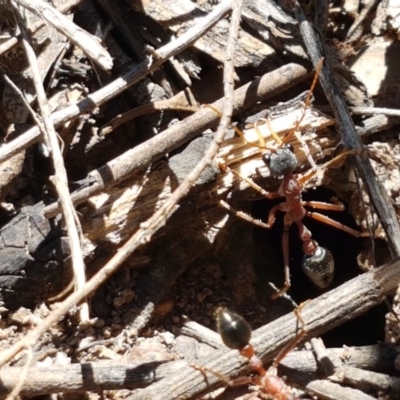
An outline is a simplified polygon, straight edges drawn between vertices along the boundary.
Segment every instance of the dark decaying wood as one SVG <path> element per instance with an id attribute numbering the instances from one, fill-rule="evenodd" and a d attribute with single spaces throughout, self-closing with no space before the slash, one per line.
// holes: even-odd
<path id="1" fill-rule="evenodd" d="M 63 234 L 57 221 L 51 221 L 43 217 L 43 203 L 37 205 L 24 207 L 13 219 L 0 230 L 1 243 L 0 250 L 1 267 L 0 272 L 0 298 L 9 309 L 15 309 L 21 306 L 31 307 L 47 298 L 57 294 L 68 285 L 72 277 L 68 264 L 69 252 L 67 239 Z"/>

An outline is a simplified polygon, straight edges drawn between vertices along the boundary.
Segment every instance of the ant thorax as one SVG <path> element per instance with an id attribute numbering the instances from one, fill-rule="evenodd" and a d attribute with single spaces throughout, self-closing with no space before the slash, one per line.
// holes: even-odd
<path id="1" fill-rule="evenodd" d="M 287 175 L 293 172 L 297 166 L 297 159 L 294 153 L 293 146 L 286 144 L 274 150 L 268 150 L 262 155 L 262 159 L 269 169 L 272 176 L 277 177 Z"/>

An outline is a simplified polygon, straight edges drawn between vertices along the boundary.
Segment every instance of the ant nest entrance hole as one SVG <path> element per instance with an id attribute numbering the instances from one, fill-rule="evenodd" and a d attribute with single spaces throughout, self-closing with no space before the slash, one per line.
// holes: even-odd
<path id="1" fill-rule="evenodd" d="M 312 233 L 312 237 L 319 245 L 330 250 L 335 261 L 335 274 L 332 282 L 327 290 L 334 288 L 362 273 L 358 264 L 360 253 L 365 252 L 365 247 L 371 247 L 371 241 L 367 238 L 357 238 L 345 232 L 307 217 L 303 220 L 305 225 Z M 257 290 L 259 301 L 268 308 L 274 307 L 273 302 L 278 302 L 283 300 L 271 300 L 269 291 L 264 289 L 272 282 L 278 288 L 282 287 L 284 274 L 282 249 L 283 213 L 277 213 L 277 219 L 270 230 L 254 227 L 253 233 L 254 245 L 254 268 L 258 279 Z M 384 340 L 384 333 L 385 315 L 388 311 L 386 305 L 382 304 L 363 315 L 323 335 L 324 342 L 328 347 L 347 345 L 366 345 Z M 291 276 L 291 287 L 287 293 L 297 304 L 316 297 L 323 293 L 305 274 L 302 268 L 303 252 L 297 226 L 293 224 L 289 231 L 289 265 Z M 252 203 L 252 214 L 255 218 L 265 221 L 268 216 L 270 209 L 282 200 L 261 200 Z M 329 202 L 335 195 L 334 191 L 320 187 L 303 193 L 303 200 Z M 322 212 L 327 216 L 352 228 L 359 229 L 354 219 L 348 211 L 348 207 L 345 203 L 345 210 L 341 212 Z M 386 252 L 387 248 L 386 244 L 383 240 L 375 239 L 376 252 Z"/>

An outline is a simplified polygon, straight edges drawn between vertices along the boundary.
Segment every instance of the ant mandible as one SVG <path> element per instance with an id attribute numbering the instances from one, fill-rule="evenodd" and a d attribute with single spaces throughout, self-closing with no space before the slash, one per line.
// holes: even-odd
<path id="1" fill-rule="evenodd" d="M 297 225 L 304 255 L 302 266 L 305 273 L 319 288 L 326 289 L 332 281 L 334 273 L 334 260 L 331 252 L 327 249 L 318 245 L 316 241 L 312 239 L 312 235 L 303 222 L 304 217 L 309 217 L 344 231 L 356 237 L 364 236 L 360 232 L 344 225 L 320 213 L 308 211 L 305 207 L 322 210 L 343 211 L 345 206 L 338 202 L 334 204 L 315 201 L 303 201 L 301 193 L 303 185 L 317 172 L 314 166 L 311 171 L 299 178 L 293 174 L 297 166 L 297 159 L 292 146 L 287 143 L 294 135 L 305 115 L 305 111 L 308 106 L 317 81 L 319 72 L 322 67 L 323 59 L 320 60 L 315 76 L 305 102 L 305 109 L 301 118 L 296 124 L 295 128 L 282 139 L 275 134 L 268 119 L 263 119 L 268 125 L 272 136 L 278 144 L 278 148 L 268 148 L 256 122 L 255 128 L 259 141 L 259 145 L 247 142 L 248 144 L 259 148 L 263 151 L 262 158 L 273 177 L 284 177 L 277 192 L 267 192 L 252 180 L 223 164 L 218 164 L 222 170 L 230 172 L 246 182 L 252 187 L 268 199 L 274 199 L 278 197 L 285 197 L 285 201 L 272 208 L 266 222 L 259 221 L 244 213 L 236 210 L 227 203 L 221 199 L 220 204 L 239 217 L 260 227 L 270 229 L 275 221 L 277 211 L 285 212 L 282 242 L 284 265 L 284 286 L 272 296 L 276 298 L 286 293 L 291 286 L 289 264 L 289 228 L 293 223 Z M 322 166 L 324 168 L 352 152 L 345 152 Z M 238 134 L 243 137 L 243 133 L 235 129 Z"/>
<path id="2" fill-rule="evenodd" d="M 251 338 L 252 331 L 248 322 L 241 316 L 223 307 L 218 307 L 215 313 L 217 329 L 225 345 L 229 348 L 238 350 L 240 354 L 248 359 L 251 367 L 258 375 L 253 377 L 239 378 L 229 383 L 235 385 L 248 383 L 256 385 L 260 391 L 276 400 L 293 400 L 298 399 L 291 390 L 277 374 L 277 367 L 282 360 L 299 342 L 306 332 L 304 328 L 301 328 L 294 338 L 285 346 L 274 360 L 271 366 L 266 371 L 263 365 L 261 359 L 256 355 L 253 346 L 249 343 Z M 297 310 L 296 315 L 303 326 L 305 326 Z"/>

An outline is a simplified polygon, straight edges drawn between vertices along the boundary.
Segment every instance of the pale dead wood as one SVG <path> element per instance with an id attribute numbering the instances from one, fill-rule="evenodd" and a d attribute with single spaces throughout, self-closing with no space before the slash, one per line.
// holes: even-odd
<path id="1" fill-rule="evenodd" d="M 44 1 L 40 0 L 15 0 L 15 2 L 21 6 L 26 8 L 37 15 L 44 20 L 58 31 L 64 35 L 75 45 L 81 48 L 84 53 L 95 63 L 105 70 L 111 70 L 113 62 L 112 58 L 108 52 L 99 42 L 98 38 L 90 34 L 75 24 L 56 9 Z"/>
<path id="2" fill-rule="evenodd" d="M 367 3 L 366 3 L 365 7 L 362 9 L 360 14 L 358 14 L 353 23 L 353 24 L 347 32 L 345 40 L 348 41 L 352 41 L 356 42 L 356 41 L 361 39 L 363 32 L 362 26 L 365 21 L 369 15 L 375 7 L 376 3 L 376 1 L 371 1 Z"/>
<path id="3" fill-rule="evenodd" d="M 398 109 L 393 109 L 377 107 L 349 107 L 350 110 L 353 114 L 370 115 L 380 114 L 388 116 L 395 116 L 399 117 L 400 115 L 400 110 Z"/>
<path id="4" fill-rule="evenodd" d="M 309 302 L 302 309 L 301 314 L 306 326 L 307 334 L 304 340 L 308 337 L 317 336 L 337 326 L 362 314 L 383 301 L 386 295 L 393 292 L 400 281 L 400 260 L 398 259 L 392 262 L 349 281 L 337 288 L 328 292 Z M 160 399 L 189 399 L 221 385 L 221 381 L 212 374 L 208 374 L 206 382 L 202 373 L 196 370 L 184 369 L 170 377 L 154 384 L 147 388 L 131 396 L 129 400 Z M 274 357 L 296 334 L 298 327 L 298 320 L 295 314 L 291 313 L 253 332 L 252 343 L 264 363 L 270 362 Z M 236 351 L 219 350 L 211 357 L 199 360 L 198 364 L 229 378 L 248 373 L 249 369 L 247 360 L 238 358 Z"/>
<path id="5" fill-rule="evenodd" d="M 327 348 L 326 353 L 335 368 L 339 368 L 345 365 L 365 370 L 384 371 L 393 371 L 393 361 L 396 357 L 397 352 L 394 346 L 382 345 L 381 344 L 368 346 L 336 348 Z M 309 374 L 318 374 L 318 364 L 312 351 L 293 351 L 287 355 L 281 363 L 282 370 L 284 371 L 284 375 L 288 374 L 288 369 L 295 370 Z"/>
<path id="6" fill-rule="evenodd" d="M 356 126 L 356 130 L 361 139 L 364 139 L 373 134 L 379 132 L 384 131 L 400 123 L 400 116 L 390 116 L 383 113 L 375 113 L 374 110 L 387 110 L 396 115 L 397 111 L 396 109 L 384 109 L 371 107 L 349 107 L 352 113 L 357 114 L 357 110 L 370 110 L 372 115 L 368 118 L 364 119 L 360 125 Z M 319 106 L 318 109 L 324 112 L 328 112 L 331 111 L 331 107 L 325 106 Z M 367 111 L 365 115 L 369 115 Z"/>
<path id="7" fill-rule="evenodd" d="M 364 138 L 375 133 L 383 131 L 391 128 L 396 125 L 400 124 L 400 117 L 389 117 L 381 114 L 379 115 L 375 115 L 363 121 L 362 127 L 357 127 L 357 132 L 360 136 L 360 137 Z"/>
<path id="8" fill-rule="evenodd" d="M 313 338 L 311 341 L 317 362 L 326 377 L 331 381 L 337 383 L 345 384 L 365 392 L 371 392 L 389 395 L 392 396 L 400 392 L 400 379 L 381 373 L 362 370 L 362 369 L 347 365 L 344 363 L 336 367 L 334 365 L 328 354 L 327 350 L 321 338 Z"/>

